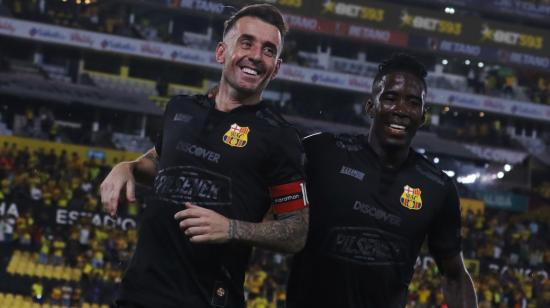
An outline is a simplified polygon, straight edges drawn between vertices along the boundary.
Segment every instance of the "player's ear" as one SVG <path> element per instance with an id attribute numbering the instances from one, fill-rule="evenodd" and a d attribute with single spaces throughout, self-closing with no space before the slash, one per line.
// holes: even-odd
<path id="1" fill-rule="evenodd" d="M 426 124 L 427 118 L 427 114 L 429 111 L 429 107 L 427 106 L 425 106 L 422 111 L 422 115 L 420 127 L 424 126 Z"/>
<path id="2" fill-rule="evenodd" d="M 279 70 L 282 63 L 282 59 L 280 58 L 279 57 L 276 61 L 276 62 L 275 66 L 274 71 L 271 76 L 271 80 L 273 80 L 277 75 Z"/>
<path id="3" fill-rule="evenodd" d="M 366 103 L 365 106 L 365 110 L 367 114 L 370 118 L 373 118 L 374 116 L 374 104 L 372 98 L 369 98 Z"/>
<path id="4" fill-rule="evenodd" d="M 225 54 L 227 46 L 226 45 L 223 41 L 219 41 L 216 47 L 215 54 L 216 61 L 220 64 L 224 64 L 225 62 Z"/>

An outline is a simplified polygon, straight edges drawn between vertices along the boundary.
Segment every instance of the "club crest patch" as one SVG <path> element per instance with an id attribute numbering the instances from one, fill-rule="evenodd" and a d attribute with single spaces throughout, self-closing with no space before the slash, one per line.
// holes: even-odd
<path id="1" fill-rule="evenodd" d="M 228 131 L 223 135 L 223 142 L 230 146 L 235 147 L 245 147 L 248 142 L 248 134 L 250 131 L 249 127 L 242 127 L 235 123 L 230 126 Z"/>
<path id="2" fill-rule="evenodd" d="M 404 185 L 404 190 L 400 198 L 400 201 L 401 205 L 409 209 L 414 210 L 419 210 L 422 208 L 422 204 L 421 191 L 419 188 L 413 188 L 407 185 L 405 187 Z"/>

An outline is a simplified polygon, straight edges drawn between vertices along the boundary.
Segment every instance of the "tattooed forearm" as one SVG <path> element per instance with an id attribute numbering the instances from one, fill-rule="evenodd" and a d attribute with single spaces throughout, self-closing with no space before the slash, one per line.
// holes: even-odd
<path id="1" fill-rule="evenodd" d="M 229 237 L 233 240 L 261 247 L 288 253 L 294 253 L 299 251 L 304 247 L 307 235 L 309 219 L 309 213 L 307 208 L 279 220 L 258 223 L 254 223 L 235 220 L 230 220 L 229 233 Z"/>

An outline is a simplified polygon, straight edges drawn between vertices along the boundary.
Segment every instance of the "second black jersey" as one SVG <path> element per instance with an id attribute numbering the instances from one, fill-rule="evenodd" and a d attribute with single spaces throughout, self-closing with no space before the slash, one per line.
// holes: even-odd
<path id="1" fill-rule="evenodd" d="M 431 253 L 442 258 L 456 256 L 460 251 L 460 217 L 458 197 L 454 184 L 445 174 L 412 150 L 406 162 L 399 168 L 395 170 L 385 168 L 367 142 L 365 136 L 339 137 L 328 134 L 318 134 L 306 138 L 303 142 L 308 161 L 306 167 L 310 207 L 310 228 L 305 249 L 294 257 L 288 289 L 288 308 L 326 307 L 353 308 L 392 307 L 405 307 L 408 286 L 420 247 L 427 235 Z"/>
<path id="2" fill-rule="evenodd" d="M 155 147 L 160 157 L 159 171 L 154 183 L 154 195 L 148 200 L 139 232 L 138 246 L 122 282 L 121 300 L 134 302 L 147 307 L 240 307 L 244 306 L 243 291 L 244 274 L 252 247 L 239 244 L 192 244 L 185 235 L 174 218 L 175 212 L 185 209 L 184 202 L 191 202 L 219 213 L 228 218 L 259 223 L 270 208 L 277 213 L 292 211 L 304 207 L 301 184 L 303 177 L 303 153 L 297 133 L 281 118 L 262 105 L 242 106 L 228 112 L 221 112 L 215 109 L 213 101 L 203 96 L 188 97 L 180 96 L 171 100 L 165 111 L 163 133 Z"/>

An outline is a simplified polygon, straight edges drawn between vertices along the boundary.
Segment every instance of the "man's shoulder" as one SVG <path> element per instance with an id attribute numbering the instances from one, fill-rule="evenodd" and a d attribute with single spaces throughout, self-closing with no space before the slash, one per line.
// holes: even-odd
<path id="1" fill-rule="evenodd" d="M 187 104 L 192 104 L 200 106 L 207 107 L 209 106 L 210 102 L 207 96 L 205 95 L 185 95 L 181 94 L 183 95 L 178 95 L 174 96 L 169 100 L 167 104 L 167 108 L 171 108 L 175 107 L 184 106 Z"/>
<path id="2" fill-rule="evenodd" d="M 414 151 L 413 155 L 415 155 L 416 162 L 415 165 L 415 171 L 426 177 L 432 181 L 442 186 L 453 184 L 451 178 L 442 170 L 431 161 L 418 152 Z"/>
<path id="3" fill-rule="evenodd" d="M 294 127 L 279 113 L 268 106 L 260 106 L 255 114 L 257 119 L 258 119 L 266 125 L 275 128 L 283 128 L 294 129 Z"/>
<path id="4" fill-rule="evenodd" d="M 334 134 L 326 132 L 318 132 L 305 137 L 303 140 L 304 146 L 312 148 L 320 148 L 324 149 L 335 148 L 347 151 L 353 152 L 358 151 L 365 147 L 364 139 L 365 140 L 363 135 L 338 134 Z"/>

